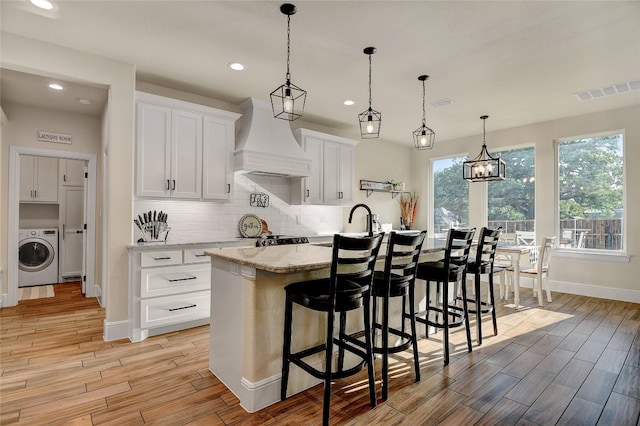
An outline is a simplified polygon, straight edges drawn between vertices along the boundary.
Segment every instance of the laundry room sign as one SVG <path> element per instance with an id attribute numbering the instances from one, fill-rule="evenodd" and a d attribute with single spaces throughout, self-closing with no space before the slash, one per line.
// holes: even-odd
<path id="1" fill-rule="evenodd" d="M 50 132 L 42 131 L 37 131 L 37 140 L 44 142 L 56 143 L 71 144 L 72 142 L 72 136 L 70 135 Z"/>

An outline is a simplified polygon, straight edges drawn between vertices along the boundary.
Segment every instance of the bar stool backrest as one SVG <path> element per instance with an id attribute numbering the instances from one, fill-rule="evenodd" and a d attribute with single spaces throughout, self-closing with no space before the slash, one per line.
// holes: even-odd
<path id="1" fill-rule="evenodd" d="M 467 265 L 469 254 L 476 228 L 470 229 L 450 229 L 448 233 L 445 249 L 444 267 L 449 269 L 449 281 L 459 281 L 466 272 Z"/>
<path id="2" fill-rule="evenodd" d="M 415 279 L 417 266 L 423 243 L 426 237 L 427 231 L 421 231 L 420 233 L 400 234 L 391 231 L 388 241 L 387 253 L 385 258 L 384 281 L 391 286 L 406 282 L 411 284 Z"/>
<path id="3" fill-rule="evenodd" d="M 492 273 L 495 256 L 497 247 L 502 229 L 501 227 L 494 229 L 483 227 L 481 231 L 476 252 L 475 267 L 480 271 L 484 270 L 488 273 Z"/>
<path id="4" fill-rule="evenodd" d="M 371 237 L 347 237 L 335 233 L 333 243 L 333 250 L 331 270 L 330 275 L 331 279 L 330 292 L 335 301 L 335 292 L 340 280 L 348 280 L 357 283 L 363 287 L 367 287 L 371 286 L 375 265 L 384 234 L 378 234 Z"/>

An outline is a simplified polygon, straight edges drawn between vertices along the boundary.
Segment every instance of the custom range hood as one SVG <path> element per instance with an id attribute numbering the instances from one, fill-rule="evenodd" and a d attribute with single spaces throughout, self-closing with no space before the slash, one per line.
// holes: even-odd
<path id="1" fill-rule="evenodd" d="M 287 177 L 306 177 L 310 175 L 311 165 L 311 160 L 294 138 L 288 121 L 274 118 L 270 104 L 250 97 L 239 105 L 243 113 L 241 128 L 236 143 L 236 149 L 234 155 L 235 170 L 250 174 L 254 174 Z"/>

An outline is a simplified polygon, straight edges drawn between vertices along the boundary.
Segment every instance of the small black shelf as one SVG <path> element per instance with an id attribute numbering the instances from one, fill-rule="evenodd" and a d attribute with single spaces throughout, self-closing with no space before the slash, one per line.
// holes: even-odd
<path id="1" fill-rule="evenodd" d="M 381 182 L 365 180 L 360 180 L 360 190 L 366 190 L 367 198 L 374 192 L 392 193 L 392 198 L 396 198 L 398 194 L 406 193 L 408 191 L 395 190 L 393 189 L 394 185 L 392 182 Z"/>

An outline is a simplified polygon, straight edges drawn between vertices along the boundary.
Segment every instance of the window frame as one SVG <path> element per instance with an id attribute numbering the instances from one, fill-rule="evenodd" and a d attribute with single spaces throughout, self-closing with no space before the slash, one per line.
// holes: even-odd
<path id="1" fill-rule="evenodd" d="M 567 258 L 587 260 L 605 261 L 624 262 L 628 263 L 631 259 L 628 255 L 628 232 L 626 224 L 628 217 L 627 164 L 626 134 L 624 129 L 614 129 L 606 131 L 598 132 L 553 139 L 554 151 L 554 227 L 556 237 L 554 252 L 554 256 Z M 618 250 L 560 247 L 560 241 L 559 236 L 561 235 L 560 220 L 560 205 L 559 150 L 562 143 L 582 139 L 595 138 L 605 136 L 616 135 L 618 134 L 622 135 L 622 154 L 623 168 L 622 172 L 623 184 L 623 188 L 622 201 L 623 205 L 622 236 L 622 248 Z"/>

